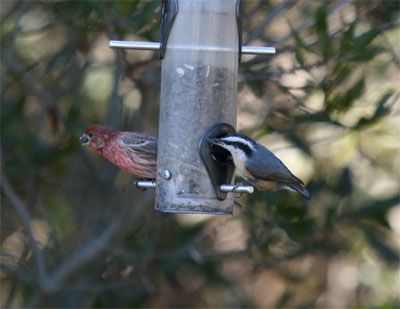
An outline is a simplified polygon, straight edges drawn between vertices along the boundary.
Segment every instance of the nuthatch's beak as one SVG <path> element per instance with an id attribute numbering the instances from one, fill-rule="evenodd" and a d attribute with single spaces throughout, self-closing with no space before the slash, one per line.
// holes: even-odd
<path id="1" fill-rule="evenodd" d="M 88 145 L 90 140 L 86 133 L 85 133 L 80 137 L 80 141 L 81 145 Z"/>
<path id="2" fill-rule="evenodd" d="M 208 140 L 210 144 L 215 145 L 219 145 L 220 143 L 220 142 L 219 138 L 207 138 L 207 140 Z"/>
<path id="3" fill-rule="evenodd" d="M 232 158 L 230 152 L 225 149 L 223 141 L 221 141 L 221 138 L 213 137 L 215 138 L 207 138 L 208 141 L 211 145 L 211 152 L 213 156 L 214 159 L 218 161 L 223 163 L 232 161 Z M 213 147 L 214 145 L 218 147 Z"/>

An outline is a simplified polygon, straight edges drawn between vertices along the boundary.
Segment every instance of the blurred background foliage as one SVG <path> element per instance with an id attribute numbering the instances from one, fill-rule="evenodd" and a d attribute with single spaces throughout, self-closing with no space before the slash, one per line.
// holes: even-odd
<path id="1" fill-rule="evenodd" d="M 305 182 L 313 196 L 310 202 L 290 191 L 260 192 L 239 198 L 244 209 L 236 209 L 233 216 L 180 215 L 154 213 L 152 192 L 141 192 L 133 187 L 131 178 L 91 151 L 79 145 L 78 138 L 90 124 L 103 123 L 118 129 L 157 133 L 161 62 L 158 54 L 142 51 L 109 50 L 109 39 L 159 41 L 160 1 L 1 1 L 1 133 L 2 197 L 1 222 L 1 307 L 331 307 L 360 307 L 399 308 L 399 259 L 400 235 L 399 168 L 399 76 L 400 62 L 399 1 L 243 1 L 244 45 L 276 46 L 276 56 L 243 56 L 240 66 L 238 129 L 270 148 Z"/>

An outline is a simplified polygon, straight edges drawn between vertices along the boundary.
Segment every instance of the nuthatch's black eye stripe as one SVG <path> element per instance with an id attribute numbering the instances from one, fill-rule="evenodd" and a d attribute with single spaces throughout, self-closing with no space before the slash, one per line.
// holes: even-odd
<path id="1" fill-rule="evenodd" d="M 245 144 L 240 142 L 225 141 L 224 140 L 225 144 L 234 146 L 235 147 L 242 150 L 247 156 L 251 156 L 252 151 L 249 146 Z"/>

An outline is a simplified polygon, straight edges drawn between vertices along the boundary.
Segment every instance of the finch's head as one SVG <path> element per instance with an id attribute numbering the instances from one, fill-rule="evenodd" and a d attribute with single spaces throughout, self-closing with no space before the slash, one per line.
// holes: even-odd
<path id="1" fill-rule="evenodd" d="M 80 143 L 83 145 L 89 145 L 95 149 L 97 150 L 101 150 L 105 145 L 108 141 L 116 135 L 117 131 L 107 126 L 103 125 L 92 125 L 92 126 L 88 128 L 84 134 L 80 137 Z"/>

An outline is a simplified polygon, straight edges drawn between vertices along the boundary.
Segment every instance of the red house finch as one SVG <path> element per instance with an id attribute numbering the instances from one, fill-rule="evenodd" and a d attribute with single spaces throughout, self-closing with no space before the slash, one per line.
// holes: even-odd
<path id="1" fill-rule="evenodd" d="M 92 125 L 80 138 L 81 145 L 89 145 L 112 163 L 116 165 L 129 174 L 148 179 L 154 179 L 156 176 L 157 150 L 157 138 L 153 136 L 144 133 L 130 132 L 123 132 L 116 130 L 104 125 Z"/>

